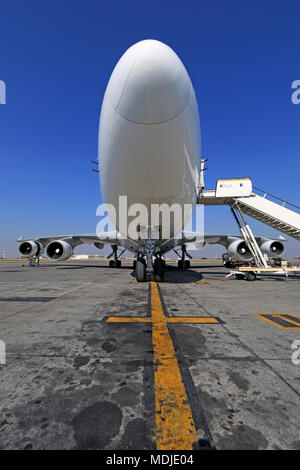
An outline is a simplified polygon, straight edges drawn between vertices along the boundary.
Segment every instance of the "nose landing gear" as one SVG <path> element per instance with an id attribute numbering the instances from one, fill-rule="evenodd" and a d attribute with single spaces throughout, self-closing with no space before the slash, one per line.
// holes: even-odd
<path id="1" fill-rule="evenodd" d="M 144 282 L 146 279 L 146 263 L 144 258 L 142 257 L 138 257 L 135 264 L 135 273 L 137 282 Z"/>
<path id="2" fill-rule="evenodd" d="M 153 264 L 154 270 L 154 280 L 158 282 L 160 282 L 164 281 L 165 262 L 162 258 L 158 257 L 157 257 L 154 262 L 154 266 Z"/>
<path id="3" fill-rule="evenodd" d="M 143 282 L 149 280 L 153 280 L 157 282 L 161 282 L 164 280 L 165 262 L 158 251 L 154 241 L 149 238 L 146 242 L 144 247 L 142 247 L 138 255 L 137 259 L 134 263 L 135 273 L 137 282 Z M 155 258 L 153 262 L 154 256 Z"/>
<path id="4" fill-rule="evenodd" d="M 157 282 L 164 282 L 165 262 L 161 257 L 156 257 L 153 263 L 153 268 L 151 272 L 147 271 L 147 266 L 145 258 L 139 256 L 135 262 L 135 273 L 137 282 L 144 282 L 148 280 L 153 280 Z"/>

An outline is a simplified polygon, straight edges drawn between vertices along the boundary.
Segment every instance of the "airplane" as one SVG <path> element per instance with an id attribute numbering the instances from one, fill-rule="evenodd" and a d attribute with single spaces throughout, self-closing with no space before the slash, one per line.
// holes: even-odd
<path id="1" fill-rule="evenodd" d="M 119 248 L 135 253 L 134 268 L 137 281 L 142 282 L 149 278 L 159 281 L 164 281 L 165 254 L 177 247 L 181 247 L 178 263 L 178 269 L 189 269 L 190 263 L 187 249 L 193 242 L 198 249 L 206 243 L 224 245 L 230 257 L 246 262 L 251 261 L 252 255 L 245 241 L 240 236 L 224 235 L 205 235 L 201 233 L 180 231 L 180 227 L 185 227 L 196 204 L 200 188 L 201 146 L 200 124 L 197 100 L 191 80 L 182 62 L 172 49 L 160 41 L 150 39 L 137 42 L 125 52 L 113 70 L 106 89 L 101 110 L 99 128 L 98 159 L 101 191 L 103 202 L 116 208 L 115 230 L 88 235 L 78 235 L 56 236 L 18 240 L 20 255 L 30 258 L 41 256 L 44 252 L 47 258 L 53 261 L 64 261 L 72 256 L 74 248 L 81 244 L 92 244 L 100 250 L 107 244 L 111 246 L 113 258 L 109 262 L 109 267 L 116 268 L 122 266 L 118 253 Z M 130 237 L 120 225 L 119 197 L 125 195 L 129 207 L 138 204 L 142 205 L 150 211 L 153 204 L 177 205 L 182 208 L 189 206 L 191 210 L 178 217 L 174 216 L 170 224 L 169 236 L 165 239 L 161 234 L 162 219 L 154 228 L 149 221 L 141 228 L 140 223 L 135 226 L 147 236 Z M 256 238 L 264 254 L 276 257 L 283 255 L 284 247 L 281 241 L 264 238 Z M 129 216 L 125 229 L 135 219 Z M 155 228 L 159 233 L 158 237 L 151 236 Z"/>

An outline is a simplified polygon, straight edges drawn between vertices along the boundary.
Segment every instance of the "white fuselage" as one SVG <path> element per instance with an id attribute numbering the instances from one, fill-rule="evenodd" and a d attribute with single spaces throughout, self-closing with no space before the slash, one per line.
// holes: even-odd
<path id="1" fill-rule="evenodd" d="M 150 209 L 151 204 L 195 204 L 199 185 L 200 137 L 200 126 L 197 102 L 192 84 L 184 66 L 173 50 L 166 45 L 156 40 L 144 40 L 129 48 L 118 62 L 109 80 L 102 105 L 99 130 L 99 165 L 101 186 L 103 201 L 113 205 L 118 213 L 119 196 L 125 195 L 128 199 L 128 205 L 142 203 Z M 176 220 L 171 235 L 177 231 Z"/>

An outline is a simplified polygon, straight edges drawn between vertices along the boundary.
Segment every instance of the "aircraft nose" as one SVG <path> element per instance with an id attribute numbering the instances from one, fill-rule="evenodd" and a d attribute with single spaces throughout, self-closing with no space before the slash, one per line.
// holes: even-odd
<path id="1" fill-rule="evenodd" d="M 110 97 L 115 110 L 123 117 L 132 122 L 143 124 L 157 124 L 171 120 L 183 111 L 189 100 L 192 86 L 188 75 L 181 61 L 171 48 L 158 41 L 146 40 L 136 44 L 126 51 L 117 65 L 111 78 L 111 90 Z"/>

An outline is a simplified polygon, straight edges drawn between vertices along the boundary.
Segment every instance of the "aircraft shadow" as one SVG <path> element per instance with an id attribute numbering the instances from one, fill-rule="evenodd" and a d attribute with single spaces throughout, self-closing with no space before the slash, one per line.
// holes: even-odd
<path id="1" fill-rule="evenodd" d="M 195 271 L 191 269 L 183 271 L 180 271 L 176 269 L 172 270 L 167 269 L 165 273 L 165 277 L 164 281 L 167 282 L 176 284 L 177 283 L 193 283 L 199 281 L 203 279 L 203 277 L 202 273 Z"/>
<path id="2" fill-rule="evenodd" d="M 83 269 L 87 268 L 106 269 L 113 269 L 113 268 L 109 268 L 109 266 L 107 265 L 81 265 L 71 266 L 63 265 L 65 266 L 60 265 L 60 266 L 57 265 L 55 266 L 59 268 L 57 269 Z M 127 265 L 129 266 L 124 265 L 118 268 L 114 268 L 115 269 L 122 270 L 132 270 L 132 265 Z"/>
<path id="3" fill-rule="evenodd" d="M 203 274 L 192 269 L 196 267 L 196 266 L 187 270 L 182 271 L 177 269 L 177 267 L 170 265 L 166 265 L 165 276 L 165 282 L 176 283 L 191 283 L 196 282 L 203 279 Z M 101 269 L 105 269 L 114 271 L 116 269 L 109 268 L 108 264 L 82 264 L 78 265 L 56 264 L 45 264 L 38 267 L 47 267 L 56 268 L 62 270 L 74 270 L 90 268 Z M 135 273 L 133 269 L 131 264 L 126 265 L 122 265 L 118 270 L 130 270 L 131 277 L 135 278 Z"/>
<path id="4" fill-rule="evenodd" d="M 172 266 L 167 265 L 166 264 L 164 281 L 162 282 L 172 283 L 176 284 L 177 283 L 193 283 L 198 281 L 202 279 L 203 278 L 202 273 L 197 272 L 192 270 L 192 269 L 182 271 Z M 134 279 L 135 277 L 135 271 L 132 270 L 131 275 Z"/>

